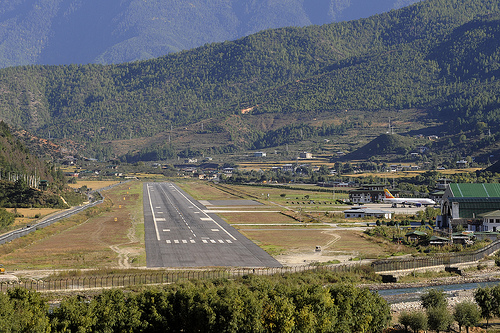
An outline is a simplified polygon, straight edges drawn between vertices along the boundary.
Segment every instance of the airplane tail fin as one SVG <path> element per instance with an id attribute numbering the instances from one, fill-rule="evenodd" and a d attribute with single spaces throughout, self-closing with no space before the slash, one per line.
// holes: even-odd
<path id="1" fill-rule="evenodd" d="M 390 199 L 388 198 L 393 199 L 394 197 L 390 192 L 388 189 L 384 189 L 385 197 L 385 198 Z"/>

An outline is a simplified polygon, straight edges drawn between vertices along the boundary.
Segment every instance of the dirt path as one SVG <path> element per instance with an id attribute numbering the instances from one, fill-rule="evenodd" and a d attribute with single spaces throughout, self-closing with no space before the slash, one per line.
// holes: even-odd
<path id="1" fill-rule="evenodd" d="M 132 267 L 130 263 L 130 255 L 138 255 L 140 251 L 136 247 L 132 247 L 133 244 L 137 244 L 140 241 L 136 235 L 135 230 L 136 227 L 139 222 L 130 214 L 129 214 L 131 225 L 127 232 L 127 237 L 130 241 L 125 243 L 114 245 L 109 246 L 111 250 L 118 254 L 118 268 L 128 268 Z"/>
<path id="2" fill-rule="evenodd" d="M 336 243 L 343 237 L 333 230 L 326 230 L 321 233 L 329 235 L 333 238 L 327 242 L 326 245 L 323 245 L 320 251 L 294 252 L 278 256 L 276 259 L 286 266 L 292 266 L 303 265 L 318 262 L 324 262 L 337 261 L 344 263 L 359 255 L 358 251 L 354 251 L 351 253 L 347 253 L 344 251 L 332 251 L 331 249 L 335 243 Z"/>

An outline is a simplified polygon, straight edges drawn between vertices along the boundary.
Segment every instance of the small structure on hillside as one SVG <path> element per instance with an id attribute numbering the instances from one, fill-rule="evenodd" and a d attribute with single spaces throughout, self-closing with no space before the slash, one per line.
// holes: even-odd
<path id="1" fill-rule="evenodd" d="M 43 191 L 47 190 L 48 185 L 48 181 L 46 180 L 40 180 L 38 187 L 39 189 Z"/>
<path id="2" fill-rule="evenodd" d="M 429 245 L 439 246 L 443 246 L 449 244 L 450 242 L 450 240 L 446 238 L 437 236 L 432 236 L 429 240 Z"/>
<path id="3" fill-rule="evenodd" d="M 303 159 L 311 159 L 312 157 L 312 153 L 306 152 L 301 152 L 299 155 L 300 158 Z"/>
<path id="4" fill-rule="evenodd" d="M 427 233 L 426 233 L 422 231 L 416 230 L 414 231 L 409 232 L 404 236 L 406 237 L 408 242 L 413 242 L 418 241 L 416 242 L 426 241 L 428 237 Z"/>

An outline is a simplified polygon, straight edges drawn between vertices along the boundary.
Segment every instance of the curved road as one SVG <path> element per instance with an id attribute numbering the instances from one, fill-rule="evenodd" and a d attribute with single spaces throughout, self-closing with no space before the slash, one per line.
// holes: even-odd
<path id="1" fill-rule="evenodd" d="M 280 263 L 251 241 L 236 230 L 215 214 L 208 212 L 206 208 L 183 191 L 173 183 L 145 183 L 143 188 L 146 254 L 148 267 L 211 267 L 215 266 L 246 267 L 282 267 Z"/>

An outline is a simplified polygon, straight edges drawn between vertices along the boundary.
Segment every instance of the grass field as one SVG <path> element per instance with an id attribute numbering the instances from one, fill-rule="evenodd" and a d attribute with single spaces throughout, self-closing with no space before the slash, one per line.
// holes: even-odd
<path id="1" fill-rule="evenodd" d="M 352 256 L 366 258 L 375 258 L 389 256 L 393 253 L 403 250 L 389 242 L 374 241 L 356 229 L 360 225 L 354 225 L 350 219 L 343 227 L 352 227 L 353 230 L 336 230 L 332 227 L 323 223 L 333 222 L 337 223 L 347 222 L 342 218 L 325 216 L 324 210 L 330 212 L 343 208 L 334 204 L 317 204 L 322 200 L 327 201 L 331 193 L 308 191 L 297 189 L 285 189 L 265 187 L 233 185 L 219 188 L 204 182 L 183 182 L 181 186 L 190 194 L 199 200 L 244 199 L 253 199 L 284 213 L 252 213 L 252 210 L 263 211 L 262 206 L 252 206 L 252 208 L 245 208 L 245 212 L 238 211 L 217 213 L 225 220 L 273 256 L 312 253 L 317 245 L 323 248 L 322 253 L 326 259 L 337 253 L 348 254 Z M 304 221 L 313 223 L 303 223 L 296 220 Z M 294 215 L 295 219 L 286 215 Z M 231 207 L 224 208 L 231 211 Z M 321 261 L 321 257 L 315 259 Z M 286 194 L 283 198 L 282 193 Z"/>
<path id="2" fill-rule="evenodd" d="M 191 180 L 183 180 L 176 182 L 182 189 L 190 194 L 194 199 L 199 200 L 228 200 L 241 199 L 237 195 L 226 192 L 219 189 L 214 186 L 210 183 L 204 182 L 195 182 Z"/>
<path id="3" fill-rule="evenodd" d="M 217 207 L 220 216 L 269 253 L 281 257 L 285 255 L 293 256 L 313 253 L 316 246 L 323 247 L 322 253 L 314 253 L 316 261 L 328 261 L 335 254 L 348 254 L 352 257 L 373 258 L 389 255 L 400 250 L 394 248 L 392 244 L 372 240 L 363 234 L 351 223 L 352 230 L 337 230 L 325 223 L 338 223 L 341 219 L 317 210 L 324 209 L 327 213 L 336 209 L 335 205 L 309 204 L 310 201 L 328 200 L 329 193 L 289 189 L 280 189 L 233 185 L 216 186 L 210 183 L 183 179 L 177 183 L 197 200 L 226 200 L 251 199 L 264 203 L 262 205 L 239 207 Z M 17 269 L 63 269 L 144 267 L 146 263 L 144 244 L 144 234 L 142 196 L 142 184 L 139 180 L 127 183 L 120 184 L 104 192 L 105 203 L 29 235 L 0 246 L 0 262 L 10 270 Z M 85 183 L 76 184 L 98 187 L 108 186 L 110 183 Z M 290 204 L 286 202 L 291 198 L 301 203 Z M 26 211 L 25 216 L 34 215 L 35 211 Z M 295 198 L 305 199 L 305 204 Z"/>
<path id="4" fill-rule="evenodd" d="M 243 212 L 219 213 L 217 214 L 230 224 L 237 224 L 240 226 L 247 224 L 296 224 L 300 225 L 300 222 L 288 216 L 284 215 L 280 213 L 254 213 L 253 214 L 251 210 L 247 212 Z"/>
<path id="5" fill-rule="evenodd" d="M 88 209 L 84 212 L 18 239 L 0 246 L 0 262 L 10 269 L 58 269 L 62 268 L 73 269 L 113 267 L 120 267 L 141 266 L 145 265 L 144 240 L 142 205 L 142 184 L 138 182 L 119 185 L 110 191 L 105 192 L 105 203 L 94 208 Z"/>

